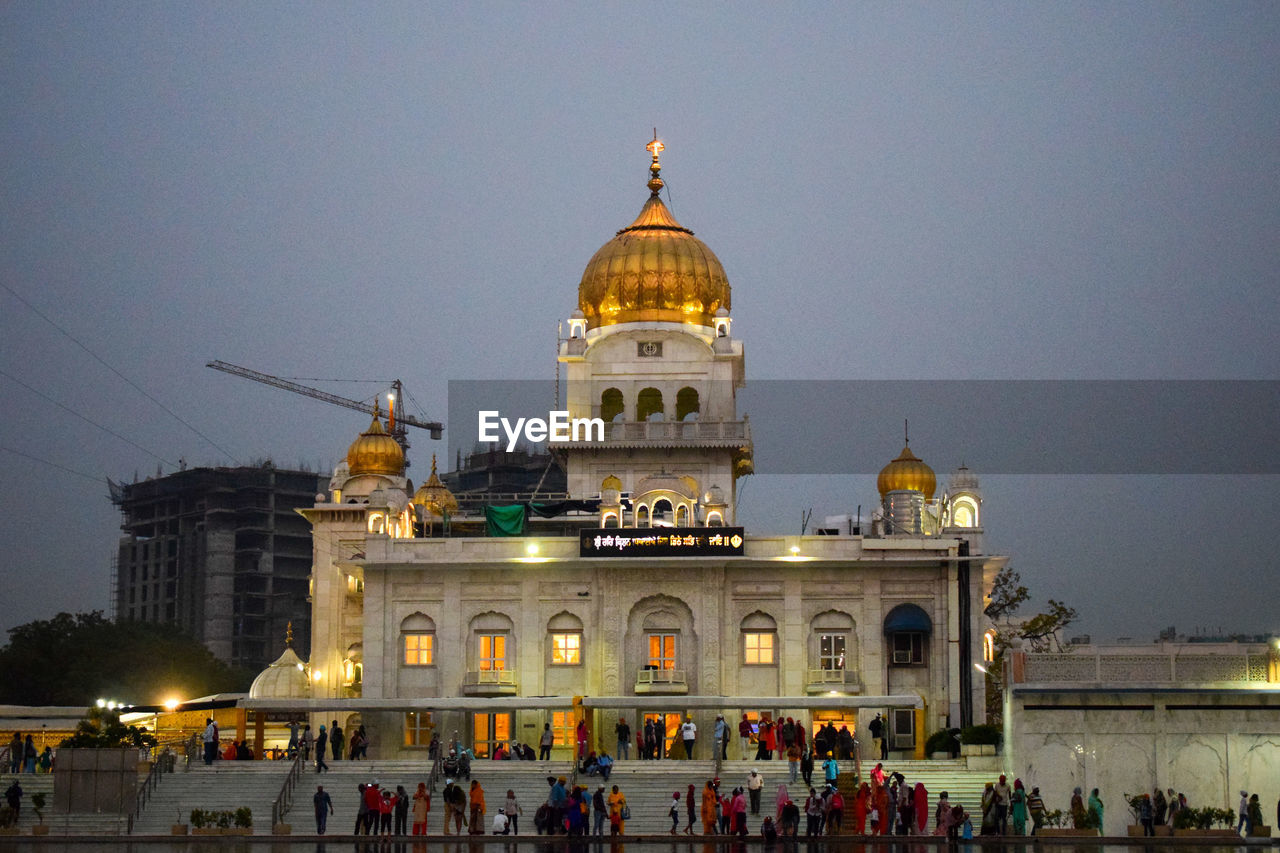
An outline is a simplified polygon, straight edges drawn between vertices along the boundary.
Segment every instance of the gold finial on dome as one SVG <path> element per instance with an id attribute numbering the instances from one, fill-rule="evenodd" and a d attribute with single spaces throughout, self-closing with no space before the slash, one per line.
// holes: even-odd
<path id="1" fill-rule="evenodd" d="M 437 516 L 455 515 L 460 507 L 455 497 L 439 478 L 437 471 L 437 459 L 433 453 L 431 474 L 426 482 L 415 493 L 412 503 Z"/>
<path id="2" fill-rule="evenodd" d="M 926 500 L 932 499 L 936 489 L 936 475 L 929 466 L 913 454 L 909 446 L 909 434 L 906 421 L 904 421 L 904 447 L 899 456 L 882 469 L 877 479 L 877 486 L 882 499 L 891 491 L 907 490 L 921 492 Z"/>
<path id="3" fill-rule="evenodd" d="M 293 641 L 292 622 L 291 620 L 287 622 L 286 631 L 286 647 L 291 647 Z"/>
<path id="4" fill-rule="evenodd" d="M 661 166 L 659 160 L 659 155 L 665 148 L 664 144 L 658 139 L 655 126 L 653 139 L 646 145 L 646 149 L 652 153 L 652 161 L 650 166 L 651 178 L 647 185 L 652 195 L 656 196 L 664 185 L 660 177 Z"/>
<path id="5" fill-rule="evenodd" d="M 375 406 L 375 413 L 369 428 L 352 443 L 347 454 L 347 461 L 352 476 L 366 474 L 396 476 L 402 476 L 405 468 L 404 450 L 395 439 L 384 430 L 380 418 L 380 409 Z"/>

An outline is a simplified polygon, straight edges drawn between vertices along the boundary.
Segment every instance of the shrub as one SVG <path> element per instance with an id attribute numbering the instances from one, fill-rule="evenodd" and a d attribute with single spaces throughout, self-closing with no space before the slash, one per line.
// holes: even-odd
<path id="1" fill-rule="evenodd" d="M 1000 745 L 1002 738 L 1002 727 L 991 724 L 981 724 L 964 727 L 961 731 L 961 743 L 971 745 Z"/>
<path id="2" fill-rule="evenodd" d="M 41 824 L 43 824 L 43 818 L 42 813 L 46 803 L 46 796 L 45 792 L 37 792 L 32 795 L 31 799 L 32 805 Z"/>
<path id="3" fill-rule="evenodd" d="M 1176 812 L 1174 816 L 1173 825 L 1175 829 L 1190 829 L 1197 828 L 1198 810 L 1194 809 L 1186 808 Z"/>
<path id="4" fill-rule="evenodd" d="M 1065 813 L 1060 809 L 1045 811 L 1044 818 L 1044 822 L 1047 827 L 1059 828 L 1063 827 L 1065 820 Z"/>
<path id="5" fill-rule="evenodd" d="M 190 814 L 190 824 L 196 828 L 203 828 L 206 824 L 206 816 L 204 811 L 200 809 L 193 809 Z"/>
<path id="6" fill-rule="evenodd" d="M 959 729 L 941 729 L 930 735 L 926 742 L 925 749 L 926 756 L 935 753 L 946 753 L 950 755 L 955 755 L 956 745 L 955 734 L 959 734 Z"/>
<path id="7" fill-rule="evenodd" d="M 240 807 L 234 811 L 234 820 L 235 826 L 243 828 L 248 828 L 252 827 L 252 815 L 250 807 Z"/>
<path id="8" fill-rule="evenodd" d="M 1144 795 L 1140 794 L 1132 795 L 1125 793 L 1124 798 L 1131 814 L 1133 824 L 1139 823 L 1139 819 L 1140 811 Z"/>

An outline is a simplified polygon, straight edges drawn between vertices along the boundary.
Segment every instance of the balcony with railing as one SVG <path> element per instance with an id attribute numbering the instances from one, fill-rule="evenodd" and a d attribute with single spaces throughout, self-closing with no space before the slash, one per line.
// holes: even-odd
<path id="1" fill-rule="evenodd" d="M 604 441 L 595 444 L 611 447 L 661 447 L 687 445 L 709 447 L 737 447 L 750 444 L 751 436 L 749 422 L 745 419 L 741 421 L 655 421 L 621 422 L 606 424 Z"/>
<path id="2" fill-rule="evenodd" d="M 512 670 L 503 670 L 488 669 L 467 671 L 464 678 L 463 693 L 467 696 L 489 696 L 512 695 L 517 693 L 516 673 Z"/>
<path id="3" fill-rule="evenodd" d="M 844 669 L 809 669 L 806 686 L 806 691 L 811 694 L 832 692 L 851 693 L 862 691 L 862 687 L 858 673 L 854 670 Z"/>
<path id="4" fill-rule="evenodd" d="M 636 677 L 635 690 L 636 695 L 647 694 L 688 694 L 688 686 L 685 670 L 672 669 L 650 668 L 646 667 L 639 670 Z"/>

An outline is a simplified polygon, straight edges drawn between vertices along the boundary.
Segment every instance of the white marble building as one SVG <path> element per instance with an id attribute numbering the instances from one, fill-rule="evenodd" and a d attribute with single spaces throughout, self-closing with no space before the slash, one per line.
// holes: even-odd
<path id="1" fill-rule="evenodd" d="M 424 747 L 432 731 L 476 744 L 480 753 L 512 738 L 534 745 L 548 722 L 562 751 L 579 716 L 588 720 L 595 746 L 613 751 L 613 725 L 623 715 L 635 731 L 646 714 L 672 729 L 681 717 L 692 715 L 705 739 L 718 712 L 735 721 L 744 713 L 832 720 L 862 729 L 877 710 L 891 718 L 894 751 L 912 755 L 937 727 L 982 721 L 984 684 L 973 664 L 983 661 L 984 598 L 1005 558 L 983 554 L 981 496 L 976 477 L 961 468 L 940 497 L 934 472 L 906 447 L 879 476 L 881 509 L 873 526 L 836 535 L 755 536 L 734 525 L 738 479 L 753 472 L 749 419 L 737 410 L 736 393 L 745 380 L 744 345 L 732 326 L 729 279 L 712 251 L 672 217 L 662 200 L 658 146 L 651 145 L 650 194 L 636 220 L 607 242 L 587 265 L 561 352 L 570 414 L 606 421 L 604 441 L 569 445 L 565 452 L 570 496 L 581 501 L 558 518 L 530 518 L 518 536 L 485 536 L 484 520 L 460 516 L 436 476 L 411 496 L 402 453 L 377 420 L 355 443 L 314 507 L 303 512 L 315 527 L 310 707 L 318 720 L 361 721 L 374 731 L 372 755 L 407 755 Z M 588 549 L 589 536 L 661 537 L 699 555 L 613 556 Z"/>

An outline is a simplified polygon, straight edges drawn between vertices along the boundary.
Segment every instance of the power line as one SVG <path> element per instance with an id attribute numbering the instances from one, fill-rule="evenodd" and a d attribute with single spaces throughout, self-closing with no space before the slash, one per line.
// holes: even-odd
<path id="1" fill-rule="evenodd" d="M 239 460 L 229 451 L 219 445 L 194 426 L 185 420 L 90 349 L 82 342 L 43 313 L 7 284 L 0 281 L 0 285 L 33 312 L 55 328 L 91 357 L 172 417 L 239 465 Z"/>
<path id="2" fill-rule="evenodd" d="M 59 469 L 63 471 L 98 483 L 102 483 L 104 478 L 87 474 L 40 457 L 35 456 L 0 444 L 0 450 Z"/>
<path id="3" fill-rule="evenodd" d="M 176 467 L 173 463 L 124 436 L 97 422 L 77 412 L 4 371 L 0 369 L 0 375 L 5 377 L 52 404 L 93 426 L 129 444 L 139 450 L 169 466 Z"/>

